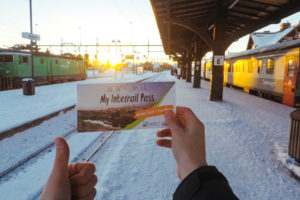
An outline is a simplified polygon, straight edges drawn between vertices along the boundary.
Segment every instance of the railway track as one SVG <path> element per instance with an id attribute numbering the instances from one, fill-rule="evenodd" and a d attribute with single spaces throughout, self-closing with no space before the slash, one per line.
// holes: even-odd
<path id="1" fill-rule="evenodd" d="M 44 152 L 48 149 L 55 145 L 55 143 L 54 142 L 50 142 L 44 146 L 36 151 L 27 156 L 23 159 L 18 162 L 17 163 L 1 172 L 0 173 L 0 178 L 4 177 L 16 170 L 34 158 L 36 158 L 40 153 Z M 103 146 L 111 137 L 116 131 L 110 131 L 112 132 L 108 132 L 108 134 L 98 146 L 92 152 L 92 153 L 87 156 L 84 160 L 84 161 L 88 162 Z M 77 131 L 77 128 L 75 128 L 60 136 L 65 138 L 69 136 Z M 100 136 L 95 139 L 96 141 Z"/>
<path id="2" fill-rule="evenodd" d="M 109 133 L 106 137 L 97 147 L 85 160 L 87 162 L 89 162 L 91 159 L 102 147 L 111 137 L 116 131 L 113 131 Z"/>
<path id="3" fill-rule="evenodd" d="M 55 145 L 54 141 L 50 142 L 41 148 L 22 159 L 12 166 L 0 172 L 0 178 L 4 177 L 8 175 L 27 163 L 29 161 L 37 157 L 40 153 L 44 152 L 48 149 Z M 108 132 L 108 134 L 90 154 L 85 158 L 83 160 L 88 162 L 103 146 L 111 137 L 113 135 L 117 132 L 115 131 L 110 131 L 112 132 Z M 73 128 L 73 129 L 69 131 L 61 136 L 65 138 L 69 136 L 77 131 L 77 128 Z M 150 77 L 143 79 L 136 82 L 141 82 L 146 80 Z M 96 141 L 100 137 L 102 136 L 100 136 L 93 140 Z"/>
<path id="4" fill-rule="evenodd" d="M 18 162 L 12 166 L 8 168 L 0 173 L 0 178 L 1 178 L 7 175 L 16 169 L 23 165 L 30 160 L 34 158 L 39 154 L 54 145 L 54 141 L 50 142 L 41 148 L 27 156 L 23 159 Z M 75 132 L 76 132 L 77 128 L 75 128 L 60 136 L 65 138 L 70 135 Z"/>
<path id="5" fill-rule="evenodd" d="M 67 107 L 53 112 L 37 119 L 33 120 L 21 125 L 8 130 L 6 130 L 2 132 L 0 132 L 0 141 L 4 139 L 12 136 L 28 129 L 38 125 L 45 121 L 57 116 L 58 115 L 62 112 L 67 112 L 72 109 L 76 107 L 76 105 L 74 104 Z M 155 75 L 148 77 L 135 82 L 142 82 L 154 76 L 158 76 L 156 75 Z"/>

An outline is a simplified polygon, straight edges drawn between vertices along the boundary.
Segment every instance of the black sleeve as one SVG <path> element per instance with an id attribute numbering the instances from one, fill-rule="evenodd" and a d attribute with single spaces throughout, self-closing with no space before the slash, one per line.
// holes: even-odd
<path id="1" fill-rule="evenodd" d="M 178 187 L 173 195 L 173 200 L 193 200 L 204 199 L 202 200 L 210 199 L 217 200 L 221 199 L 228 200 L 232 200 L 239 199 L 235 195 L 230 187 L 228 182 L 224 176 L 224 175 L 219 172 L 216 167 L 212 166 L 205 166 L 199 168 L 195 170 L 184 179 Z"/>

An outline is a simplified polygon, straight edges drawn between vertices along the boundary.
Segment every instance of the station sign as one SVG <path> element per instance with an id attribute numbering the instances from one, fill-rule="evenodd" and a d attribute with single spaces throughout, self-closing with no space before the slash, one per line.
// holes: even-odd
<path id="1" fill-rule="evenodd" d="M 224 64 L 224 56 L 222 55 L 215 55 L 213 59 L 214 60 L 213 64 L 215 65 L 213 66 L 223 66 Z"/>
<path id="2" fill-rule="evenodd" d="M 22 38 L 33 40 L 38 41 L 40 41 L 40 35 L 28 33 L 29 32 L 22 32 Z"/>
<path id="3" fill-rule="evenodd" d="M 125 55 L 125 59 L 134 59 L 134 55 Z"/>

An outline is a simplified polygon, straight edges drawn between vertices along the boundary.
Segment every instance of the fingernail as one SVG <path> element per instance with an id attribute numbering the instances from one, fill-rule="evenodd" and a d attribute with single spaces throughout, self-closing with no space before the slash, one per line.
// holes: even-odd
<path id="1" fill-rule="evenodd" d="M 61 138 L 55 138 L 54 142 L 55 142 L 56 147 L 59 148 L 62 146 L 62 142 Z"/>
<path id="2" fill-rule="evenodd" d="M 166 119 L 170 119 L 173 115 L 173 112 L 171 110 L 167 110 L 164 115 Z"/>

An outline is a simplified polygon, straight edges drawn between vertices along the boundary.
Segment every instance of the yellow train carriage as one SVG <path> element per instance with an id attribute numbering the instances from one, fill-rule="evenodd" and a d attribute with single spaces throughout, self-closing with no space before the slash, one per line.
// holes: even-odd
<path id="1" fill-rule="evenodd" d="M 224 66 L 224 84 L 242 88 L 247 93 L 251 92 L 266 96 L 272 96 L 281 100 L 284 104 L 292 106 L 300 106 L 300 77 L 297 78 L 300 53 L 299 49 L 300 45 L 300 38 L 289 41 L 286 41 L 281 43 L 250 50 L 236 54 L 227 56 Z"/>

